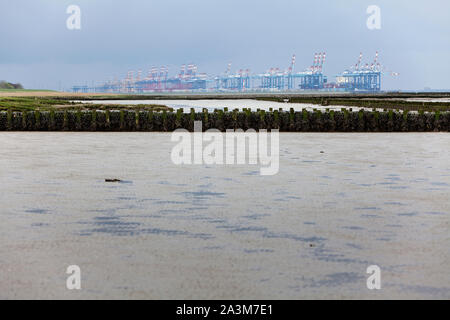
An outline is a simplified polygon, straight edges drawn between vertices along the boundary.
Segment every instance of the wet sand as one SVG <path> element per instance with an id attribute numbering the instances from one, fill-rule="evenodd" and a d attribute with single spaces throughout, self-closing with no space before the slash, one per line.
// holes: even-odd
<path id="1" fill-rule="evenodd" d="M 274 176 L 259 176 L 259 166 L 174 166 L 170 160 L 170 133 L 8 133 L 0 133 L 0 220 L 0 298 L 65 299 L 123 298 L 128 299 L 231 299 L 370 298 L 450 299 L 450 199 L 450 135 L 445 133 L 408 134 L 318 133 L 280 135 L 280 173 Z M 70 265 L 79 265 L 82 273 L 82 291 L 66 290 L 66 268 Z M 374 264 L 380 266 L 382 273 L 382 290 L 374 291 L 366 289 L 367 267 Z M 122 183 L 106 183 L 105 178 L 120 178 Z"/>
<path id="2" fill-rule="evenodd" d="M 170 99 L 162 99 L 157 100 L 107 100 L 76 101 L 74 102 L 81 103 L 106 104 L 134 105 L 143 104 L 164 105 L 175 109 L 183 108 L 185 113 L 189 113 L 191 108 L 200 113 L 203 109 L 208 109 L 209 112 L 213 112 L 216 109 L 224 109 L 226 106 L 230 110 L 247 108 L 257 112 L 257 109 L 268 111 L 272 108 L 274 110 L 278 110 L 281 108 L 286 111 L 289 111 L 291 107 L 296 111 L 301 111 L 304 109 L 311 111 L 314 109 L 321 110 L 327 110 L 325 109 L 339 111 L 343 108 L 351 108 L 355 111 L 364 110 L 370 111 L 374 108 L 366 108 L 342 106 L 337 105 L 329 106 L 324 106 L 312 104 L 266 101 L 250 99 L 208 99 L 186 100 L 180 99 L 176 100 Z M 381 111 L 384 109 L 375 109 Z"/>

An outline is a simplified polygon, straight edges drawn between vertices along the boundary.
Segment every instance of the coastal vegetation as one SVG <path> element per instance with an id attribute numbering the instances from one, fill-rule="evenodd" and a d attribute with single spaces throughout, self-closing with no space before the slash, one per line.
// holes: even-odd
<path id="1" fill-rule="evenodd" d="M 89 101 L 96 101 L 95 107 L 102 109 L 120 109 L 125 107 L 120 104 L 97 104 L 101 101 L 106 100 L 122 101 L 127 100 L 146 100 L 146 104 L 150 100 L 185 100 L 212 99 L 217 100 L 236 99 L 253 99 L 259 101 L 271 101 L 281 103 L 297 103 L 321 106 L 339 106 L 372 109 L 387 109 L 409 111 L 450 111 L 450 93 L 394 93 L 372 94 L 341 94 L 337 93 L 307 94 L 258 94 L 254 93 L 242 94 L 225 93 L 221 94 L 181 94 L 177 93 L 161 94 L 77 94 L 53 92 L 36 92 L 35 96 L 33 92 L 25 89 L 22 96 L 4 94 L 0 88 L 0 110 L 11 108 L 18 111 L 26 109 L 31 111 L 35 108 L 43 109 L 67 107 L 87 109 L 93 109 L 95 104 L 89 104 Z M 127 106 L 127 108 L 157 108 L 161 106 L 147 104 L 135 106 Z M 83 102 L 83 108 L 80 103 Z"/>
<path id="2" fill-rule="evenodd" d="M 22 85 L 19 83 L 16 84 L 4 81 L 0 81 L 0 90 L 22 90 L 24 89 Z"/>
<path id="3" fill-rule="evenodd" d="M 95 110 L 118 109 L 150 110 L 157 111 L 168 110 L 171 109 L 163 105 L 141 104 L 129 106 L 130 105 L 112 104 L 99 104 L 75 102 L 69 99 L 58 97 L 0 97 L 0 111 L 33 111 L 37 110 L 41 111 L 62 110 Z"/>
<path id="4" fill-rule="evenodd" d="M 310 110 L 310 108 L 297 111 L 293 109 L 271 108 L 267 111 L 262 110 L 252 111 L 248 108 L 230 110 L 226 108 L 212 112 L 205 109 L 201 112 L 197 112 L 193 109 L 188 113 L 180 109 L 176 111 L 164 105 L 148 104 L 148 100 L 175 99 L 233 99 L 225 95 L 115 95 L 100 94 L 76 96 L 65 94 L 44 96 L 40 95 L 12 96 L 0 95 L 0 130 L 27 130 L 120 131 L 172 131 L 178 128 L 183 128 L 192 131 L 194 127 L 194 121 L 203 121 L 203 129 L 216 128 L 223 131 L 229 128 L 242 129 L 277 129 L 288 132 L 344 132 L 348 131 L 365 132 L 416 131 L 450 131 L 450 103 L 446 95 L 438 102 L 423 102 L 411 99 L 411 95 L 291 95 L 250 96 L 252 99 L 287 103 L 300 103 L 312 106 L 325 106 L 325 108 Z M 121 100 L 146 100 L 145 103 L 136 105 L 120 104 Z M 102 100 L 115 100 L 119 103 L 107 103 Z M 250 98 L 242 94 L 234 99 Z M 442 98 L 441 96 L 431 98 Z"/>
<path id="5" fill-rule="evenodd" d="M 267 101 L 311 104 L 325 106 L 343 106 L 363 108 L 391 109 L 409 111 L 450 111 L 450 102 L 427 102 L 407 100 L 403 100 L 396 98 L 385 99 L 377 98 L 365 98 L 357 97 L 353 98 L 347 97 L 300 97 L 296 96 L 296 97 L 285 98 L 277 97 L 269 97 L 257 98 L 257 100 Z"/>
<path id="6" fill-rule="evenodd" d="M 410 111 L 450 111 L 450 93 L 431 94 L 421 93 L 407 93 L 365 94 L 282 94 L 226 94 L 191 94 L 183 95 L 174 93 L 172 94 L 156 94 L 136 95 L 134 94 L 110 95 L 83 96 L 76 99 L 81 100 L 179 100 L 185 100 L 212 99 L 216 100 L 237 99 L 252 99 L 262 101 L 270 101 L 284 103 L 293 103 L 310 104 L 324 106 L 340 106 L 349 107 L 387 109 Z M 431 100 L 445 97 L 447 102 L 433 101 L 416 101 L 413 99 L 418 99 Z M 64 100 L 70 99 L 70 97 L 56 98 Z"/>

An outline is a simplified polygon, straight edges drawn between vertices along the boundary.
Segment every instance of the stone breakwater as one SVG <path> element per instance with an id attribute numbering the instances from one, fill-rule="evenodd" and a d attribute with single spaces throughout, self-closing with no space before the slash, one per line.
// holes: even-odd
<path id="1" fill-rule="evenodd" d="M 283 132 L 409 132 L 450 131 L 450 112 L 403 112 L 391 110 L 379 111 L 352 111 L 352 109 L 341 109 L 341 111 L 326 110 L 302 111 L 265 110 L 252 111 L 248 109 L 228 111 L 226 108 L 222 110 L 195 112 L 192 108 L 189 114 L 180 109 L 174 112 L 158 112 L 139 110 L 94 110 L 36 111 L 22 112 L 4 111 L 0 112 L 0 131 L 143 131 L 170 132 L 181 127 L 190 131 L 194 131 L 194 121 L 202 121 L 204 131 L 213 128 L 223 131 L 227 129 L 268 129 L 277 129 Z"/>

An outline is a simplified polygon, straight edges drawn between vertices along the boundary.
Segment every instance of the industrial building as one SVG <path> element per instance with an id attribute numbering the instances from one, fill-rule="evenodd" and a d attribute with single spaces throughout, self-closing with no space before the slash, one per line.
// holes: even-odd
<path id="1" fill-rule="evenodd" d="M 129 71 L 126 78 L 122 80 L 112 80 L 96 86 L 74 86 L 72 91 L 77 92 L 127 93 L 178 92 L 274 92 L 297 91 L 315 91 L 376 92 L 381 91 L 382 66 L 378 61 L 378 51 L 372 63 L 362 64 L 362 52 L 357 63 L 336 76 L 336 82 L 328 82 L 328 78 L 322 73 L 326 59 L 326 52 L 315 53 L 312 65 L 303 71 L 295 72 L 296 56 L 292 56 L 291 63 L 287 69 L 271 68 L 264 73 L 253 73 L 248 69 L 241 69 L 233 73 L 231 71 L 232 63 L 228 64 L 226 71 L 222 75 L 211 77 L 204 73 L 197 73 L 197 66 L 193 64 L 183 65 L 177 76 L 169 77 L 169 68 L 165 66 L 158 68 L 152 66 L 147 75 L 143 78 L 142 71 Z M 399 74 L 391 72 L 394 76 Z"/>

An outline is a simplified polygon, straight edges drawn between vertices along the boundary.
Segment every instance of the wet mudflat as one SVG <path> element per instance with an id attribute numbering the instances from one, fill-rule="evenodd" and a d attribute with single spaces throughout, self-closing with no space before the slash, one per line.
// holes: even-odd
<path id="1" fill-rule="evenodd" d="M 96 100 L 78 101 L 81 103 L 106 104 L 134 105 L 145 104 L 149 104 L 164 105 L 172 108 L 176 110 L 182 108 L 184 109 L 184 112 L 190 112 L 191 107 L 197 112 L 201 112 L 204 108 L 213 113 L 214 109 L 222 109 L 227 108 L 230 110 L 247 108 L 253 111 L 262 110 L 269 111 L 270 109 L 277 110 L 281 108 L 286 111 L 289 111 L 291 107 L 296 111 L 301 111 L 304 109 L 311 111 L 314 109 L 321 110 L 329 109 L 338 111 L 342 108 L 352 108 L 355 112 L 361 109 L 368 110 L 372 110 L 372 108 L 346 107 L 344 106 L 325 106 L 301 103 L 279 102 L 268 101 L 249 99 L 229 99 L 217 100 L 211 99 L 199 100 L 169 100 Z"/>
<path id="2" fill-rule="evenodd" d="M 173 146 L 168 133 L 0 133 L 0 298 L 106 298 L 193 299 L 406 298 L 450 298 L 450 225 L 450 135 L 445 133 L 416 134 L 310 133 L 280 134 L 280 172 L 274 176 L 259 176 L 259 166 L 177 166 L 171 163 L 170 153 Z M 82 291 L 66 290 L 66 267 L 77 264 L 82 270 Z M 382 290 L 372 292 L 366 288 L 366 268 L 377 264 L 382 270 Z M 104 179 L 120 179 L 113 183 Z"/>

